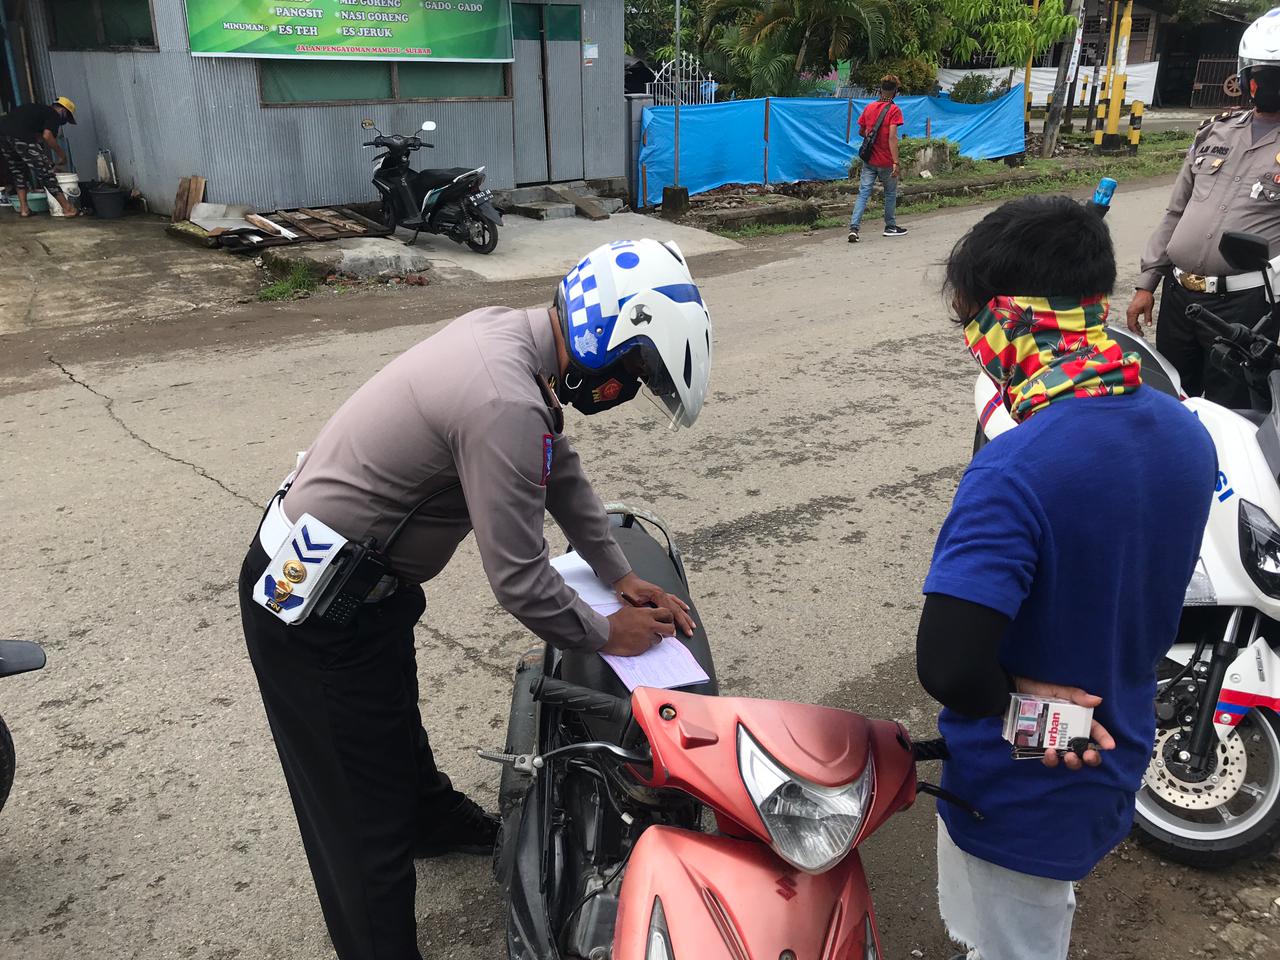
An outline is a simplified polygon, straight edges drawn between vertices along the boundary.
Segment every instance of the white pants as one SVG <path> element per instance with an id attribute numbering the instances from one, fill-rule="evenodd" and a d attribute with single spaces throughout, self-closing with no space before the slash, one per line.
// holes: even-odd
<path id="1" fill-rule="evenodd" d="M 968 960 L 1067 960 L 1075 903 L 1073 883 L 1029 875 L 1006 869 L 966 853 L 954 844 L 944 823 L 939 819 L 937 844 L 940 914 L 951 938 L 969 950 Z"/>

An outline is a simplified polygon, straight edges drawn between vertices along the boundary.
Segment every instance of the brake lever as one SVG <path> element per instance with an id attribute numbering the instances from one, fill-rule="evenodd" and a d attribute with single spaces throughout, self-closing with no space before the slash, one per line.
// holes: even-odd
<path id="1" fill-rule="evenodd" d="M 650 757 L 629 751 L 617 745 L 603 741 L 589 741 L 556 748 L 542 755 L 524 754 L 512 754 L 481 750 L 477 751 L 479 757 L 489 761 L 511 766 L 518 772 L 534 776 L 537 771 L 545 767 L 548 760 L 558 756 L 581 753 L 608 753 L 615 759 L 626 763 L 648 765 L 652 762 Z"/>

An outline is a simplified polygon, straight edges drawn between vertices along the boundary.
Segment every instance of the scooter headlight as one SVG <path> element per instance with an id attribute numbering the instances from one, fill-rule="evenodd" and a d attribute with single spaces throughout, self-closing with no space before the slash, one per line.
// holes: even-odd
<path id="1" fill-rule="evenodd" d="M 1261 507 L 1242 499 L 1239 508 L 1239 539 L 1241 560 L 1251 579 L 1267 595 L 1280 599 L 1280 528 Z"/>
<path id="2" fill-rule="evenodd" d="M 849 852 L 863 820 L 873 790 L 874 774 L 870 756 L 863 772 L 856 780 L 838 787 L 823 787 L 795 776 L 773 760 L 743 727 L 738 727 L 738 759 L 743 782 L 770 836 L 773 849 L 785 860 L 806 873 L 821 873 L 833 867 Z"/>
<path id="3" fill-rule="evenodd" d="M 655 897 L 647 941 L 645 960 L 675 960 L 669 933 L 665 919 L 665 915 L 660 898 Z"/>

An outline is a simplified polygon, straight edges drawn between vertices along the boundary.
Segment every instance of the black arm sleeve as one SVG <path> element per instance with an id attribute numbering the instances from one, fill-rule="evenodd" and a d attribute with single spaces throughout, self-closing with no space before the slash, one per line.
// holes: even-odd
<path id="1" fill-rule="evenodd" d="M 999 645 L 1011 622 L 1008 617 L 989 607 L 941 594 L 928 594 L 925 601 L 917 634 L 917 672 L 922 686 L 938 702 L 962 715 L 976 718 L 1002 714 L 1007 709 L 1012 681 L 998 660 Z"/>

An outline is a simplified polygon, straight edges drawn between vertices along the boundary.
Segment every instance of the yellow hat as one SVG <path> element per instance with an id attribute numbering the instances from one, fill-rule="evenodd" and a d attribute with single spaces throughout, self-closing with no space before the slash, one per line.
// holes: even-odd
<path id="1" fill-rule="evenodd" d="M 76 123 L 75 115 L 76 107 L 73 101 L 66 97 L 58 97 L 54 102 L 66 109 L 70 116 L 69 120 L 72 124 Z"/>

